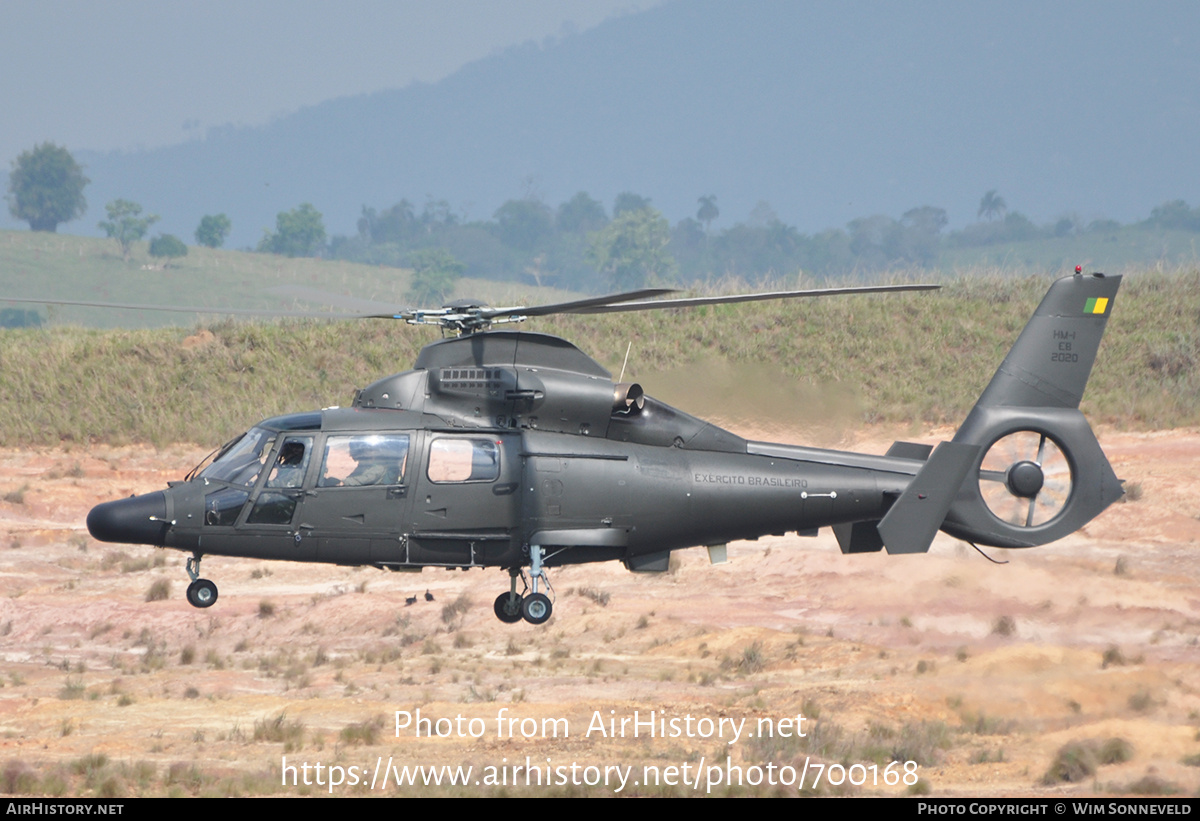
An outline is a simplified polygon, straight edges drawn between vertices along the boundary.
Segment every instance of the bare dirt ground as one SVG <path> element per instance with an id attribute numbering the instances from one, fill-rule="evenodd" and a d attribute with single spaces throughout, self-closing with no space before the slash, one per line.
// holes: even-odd
<path id="1" fill-rule="evenodd" d="M 220 586 L 220 601 L 207 611 L 186 604 L 183 553 L 96 543 L 83 527 L 86 511 L 100 501 L 160 488 L 201 459 L 202 450 L 94 447 L 0 453 L 0 793 L 41 795 L 550 794 L 556 795 L 797 794 L 818 794 L 977 796 L 1198 792 L 1200 771 L 1200 430 L 1140 434 L 1101 431 L 1101 442 L 1132 493 L 1081 532 L 1044 549 L 988 552 L 1008 564 L 994 565 L 963 544 L 940 535 L 928 556 L 841 555 L 831 534 L 730 544 L 730 563 L 711 567 L 703 550 L 684 551 L 673 573 L 634 575 L 615 564 L 555 570 L 556 613 L 546 626 L 501 625 L 491 605 L 508 580 L 500 571 L 391 574 L 374 570 L 208 558 L 204 570 Z M 401 766 L 472 766 L 465 786 L 395 787 Z M 869 431 L 828 445 L 882 453 L 893 432 Z M 1093 748 L 1069 757 L 1071 781 L 1048 776 L 1061 750 L 1074 741 Z M 396 730 L 396 712 L 438 722 Z M 154 583 L 171 584 L 167 600 L 146 601 Z"/>

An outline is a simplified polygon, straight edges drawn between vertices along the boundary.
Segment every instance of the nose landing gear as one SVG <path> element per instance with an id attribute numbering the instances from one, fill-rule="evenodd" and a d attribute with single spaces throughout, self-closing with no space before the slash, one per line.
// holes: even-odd
<path id="1" fill-rule="evenodd" d="M 189 604 L 198 608 L 206 608 L 211 606 L 217 601 L 218 595 L 217 586 L 210 580 L 199 578 L 200 563 L 202 556 L 195 553 L 187 562 L 186 566 L 187 572 L 192 581 L 186 592 L 186 598 Z"/>

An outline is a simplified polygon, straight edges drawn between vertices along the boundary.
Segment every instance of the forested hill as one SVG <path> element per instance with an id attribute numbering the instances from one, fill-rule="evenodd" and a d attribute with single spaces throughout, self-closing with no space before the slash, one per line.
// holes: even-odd
<path id="1" fill-rule="evenodd" d="M 309 201 L 324 215 L 330 234 L 353 234 L 363 205 L 383 209 L 401 200 L 445 199 L 466 220 L 488 220 L 504 201 L 530 195 L 558 204 L 581 190 L 608 204 L 622 190 L 643 194 L 673 222 L 695 214 L 698 196 L 716 195 L 722 212 L 715 229 L 744 220 L 761 199 L 785 222 L 810 233 L 874 213 L 897 216 L 918 205 L 946 208 L 952 228 L 974 220 L 981 193 L 999 188 L 1010 206 L 1040 223 L 1074 210 L 1085 221 L 1102 216 L 1128 223 L 1169 199 L 1200 200 L 1200 157 L 1192 143 L 1200 128 L 1200 58 L 1188 45 L 1200 31 L 1200 6 L 1078 2 L 1005 4 L 752 2 L 689 0 L 612 20 L 587 32 L 505 52 L 469 65 L 442 82 L 332 101 L 282 117 L 266 127 L 211 130 L 205 139 L 153 151 L 78 155 L 90 178 L 88 215 L 68 230 L 94 234 L 105 202 L 125 197 L 162 216 L 159 230 L 189 238 L 202 215 L 224 211 L 233 222 L 230 246 L 254 245 L 279 212 Z"/>

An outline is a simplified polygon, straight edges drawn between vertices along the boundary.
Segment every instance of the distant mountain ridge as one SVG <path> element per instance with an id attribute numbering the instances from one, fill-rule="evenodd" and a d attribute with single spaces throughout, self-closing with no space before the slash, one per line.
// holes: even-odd
<path id="1" fill-rule="evenodd" d="M 259 127 L 214 129 L 202 140 L 141 152 L 95 154 L 76 151 L 90 178 L 88 215 L 62 230 L 94 234 L 105 202 L 122 196 L 163 217 L 155 229 L 191 240 L 202 215 L 224 211 L 234 223 L 228 247 L 254 245 L 280 212 L 310 201 L 323 213 L 330 234 L 353 234 L 361 208 L 437 197 L 470 219 L 488 219 L 502 202 L 531 192 L 555 206 L 582 189 L 607 204 L 624 189 L 647 196 L 673 221 L 695 214 L 699 195 L 716 194 L 721 226 L 745 219 L 758 201 L 768 201 L 782 220 L 810 232 L 878 212 L 895 217 L 918 204 L 947 208 L 953 226 L 973 221 L 981 193 L 997 188 L 1011 206 L 1042 222 L 1068 211 L 1131 222 L 1168 199 L 1200 200 L 1200 156 L 1193 144 L 1200 127 L 1200 57 L 1188 44 L 1200 40 L 1200 5 L 1161 3 L 1147 7 L 1101 2 L 954 4 L 923 0 L 902 4 L 693 0 L 666 4 L 548 44 L 518 47 L 469 65 L 440 82 L 324 102 Z"/>

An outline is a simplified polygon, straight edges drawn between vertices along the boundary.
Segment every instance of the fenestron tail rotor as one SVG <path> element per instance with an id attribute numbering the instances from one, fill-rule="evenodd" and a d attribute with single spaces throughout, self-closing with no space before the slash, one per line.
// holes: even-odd
<path id="1" fill-rule="evenodd" d="M 1061 514 L 1069 502 L 1074 485 L 1073 471 L 1062 446 L 1047 434 L 1030 429 L 1011 433 L 999 439 L 989 448 L 982 461 L 979 473 L 979 491 L 988 510 L 999 519 L 1017 528 L 1035 528 L 1047 524 Z"/>

